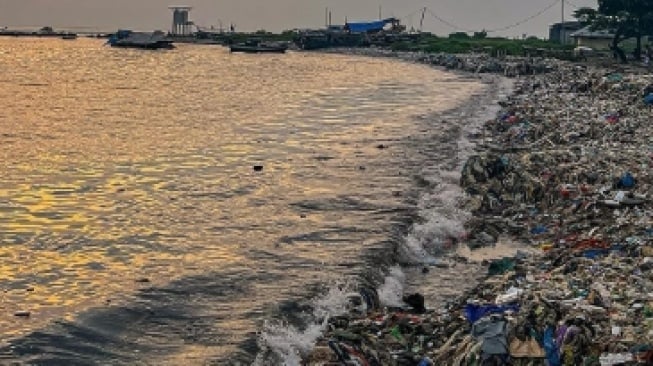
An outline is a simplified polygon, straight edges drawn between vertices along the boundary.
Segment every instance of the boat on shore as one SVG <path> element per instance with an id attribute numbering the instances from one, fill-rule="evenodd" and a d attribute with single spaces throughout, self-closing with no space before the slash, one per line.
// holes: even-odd
<path id="1" fill-rule="evenodd" d="M 112 35 L 109 39 L 107 43 L 113 47 L 115 47 L 149 49 L 153 50 L 158 49 L 174 49 L 173 41 L 166 38 L 165 34 L 161 32 L 148 33 L 142 32 L 134 32 L 130 30 L 120 30 Z"/>
<path id="2" fill-rule="evenodd" d="M 67 34 L 65 34 L 61 36 L 62 39 L 67 40 L 76 40 L 78 38 L 77 34 L 71 33 Z"/>
<path id="3" fill-rule="evenodd" d="M 264 43 L 257 40 L 250 40 L 244 43 L 230 45 L 230 50 L 233 54 L 235 52 L 246 53 L 285 53 L 289 47 L 285 44 L 280 44 Z"/>

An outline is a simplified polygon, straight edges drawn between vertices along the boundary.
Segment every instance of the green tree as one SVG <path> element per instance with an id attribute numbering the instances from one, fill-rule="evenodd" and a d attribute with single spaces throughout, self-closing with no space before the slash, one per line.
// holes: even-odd
<path id="1" fill-rule="evenodd" d="M 452 39 L 470 39 L 470 36 L 465 32 L 457 32 L 449 34 L 449 38 Z"/>
<path id="2" fill-rule="evenodd" d="M 475 39 L 483 39 L 487 38 L 488 33 L 484 30 L 483 30 L 479 32 L 474 32 L 473 37 Z"/>
<path id="3" fill-rule="evenodd" d="M 631 38 L 635 38 L 637 42 L 635 53 L 636 59 L 641 59 L 642 47 L 642 37 L 653 34 L 653 1 L 649 0 L 598 0 L 598 9 L 586 8 L 578 9 L 575 13 L 575 17 L 585 25 L 590 25 L 590 30 L 608 30 L 614 33 L 611 49 L 618 55 L 622 62 L 626 62 L 626 55 L 619 45 L 625 40 Z"/>

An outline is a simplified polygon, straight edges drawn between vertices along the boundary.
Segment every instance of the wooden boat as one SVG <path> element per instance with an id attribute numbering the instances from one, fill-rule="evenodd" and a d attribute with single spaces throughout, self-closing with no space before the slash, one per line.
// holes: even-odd
<path id="1" fill-rule="evenodd" d="M 268 44 L 253 40 L 251 40 L 241 44 L 236 44 L 230 45 L 230 52 L 253 53 L 285 53 L 288 48 L 287 44 Z"/>

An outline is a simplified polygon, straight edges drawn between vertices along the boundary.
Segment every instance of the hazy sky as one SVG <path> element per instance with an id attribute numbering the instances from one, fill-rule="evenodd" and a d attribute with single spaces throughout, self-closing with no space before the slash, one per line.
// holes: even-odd
<path id="1" fill-rule="evenodd" d="M 163 0 L 0 0 L 0 26 L 18 27 L 51 25 L 56 28 L 87 27 L 108 31 L 123 28 L 142 30 L 170 29 L 171 15 L 167 7 L 171 5 L 188 5 L 194 7 L 190 17 L 196 24 L 207 27 L 213 25 L 217 27 L 220 20 L 226 28 L 232 21 L 240 31 L 264 29 L 275 31 L 286 29 L 323 26 L 325 17 L 325 8 L 330 7 L 334 24 L 343 23 L 346 15 L 350 21 L 377 19 L 380 5 L 384 16 L 398 16 L 409 28 L 413 24 L 417 29 L 420 19 L 419 8 L 427 7 L 442 19 L 464 29 L 494 29 L 518 22 L 553 4 L 554 0 L 327 0 L 181 0 L 177 3 Z M 492 34 L 508 36 L 519 36 L 523 34 L 548 36 L 548 24 L 561 20 L 561 4 L 559 0 L 553 7 L 540 16 L 517 27 Z M 427 13 L 423 29 L 440 34 L 447 34 L 455 30 Z M 596 6 L 596 0 L 569 0 L 566 6 L 567 16 L 570 20 L 573 6 Z"/>

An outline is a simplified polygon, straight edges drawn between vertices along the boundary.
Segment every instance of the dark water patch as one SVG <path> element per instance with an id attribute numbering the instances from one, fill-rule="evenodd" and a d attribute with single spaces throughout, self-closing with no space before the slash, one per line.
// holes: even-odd
<path id="1" fill-rule="evenodd" d="M 91 262 L 86 264 L 86 268 L 91 269 L 89 270 L 101 271 L 106 269 L 106 267 L 103 263 L 97 262 Z"/>
<path id="2" fill-rule="evenodd" d="M 289 324 L 296 327 L 300 328 L 304 326 L 307 318 L 311 313 L 313 309 L 311 306 L 302 301 L 286 300 L 279 303 L 277 307 L 278 312 L 283 315 L 284 320 Z"/>
<path id="3" fill-rule="evenodd" d="M 221 346 L 229 343 L 228 331 L 221 330 L 220 323 L 233 318 L 231 311 L 210 311 L 213 306 L 222 302 L 237 303 L 254 295 L 248 287 L 255 281 L 259 282 L 274 281 L 274 277 L 262 278 L 242 272 L 223 272 L 183 278 L 162 287 L 151 287 L 140 290 L 136 297 L 127 304 L 114 307 L 93 309 L 82 313 L 73 322 L 57 322 L 45 329 L 11 341 L 9 345 L 0 349 L 0 360 L 20 362 L 29 359 L 29 364 L 40 365 L 61 365 L 96 364 L 100 359 L 103 363 L 123 365 L 135 364 L 137 360 L 145 360 L 172 355 L 185 345 L 195 345 L 209 347 Z"/>
<path id="4" fill-rule="evenodd" d="M 17 214 L 20 213 L 28 213 L 29 211 L 28 209 L 24 207 L 11 204 L 4 203 L 0 203 L 0 212 L 11 213 Z M 0 218 L 0 221 L 2 221 L 2 218 Z"/>
<path id="5" fill-rule="evenodd" d="M 94 330 L 68 323 L 59 323 L 51 327 L 51 332 L 36 332 L 30 335 L 29 339 L 22 342 L 12 342 L 11 346 L 0 350 L 0 360 L 4 360 L 13 364 L 22 364 L 22 359 L 28 360 L 28 365 L 95 365 L 97 359 L 103 359 L 110 363 L 118 361 L 124 364 L 135 362 L 137 358 L 125 352 L 121 353 L 113 351 L 120 349 L 129 350 L 133 346 L 127 344 L 116 338 L 105 337 Z"/>
<path id="6" fill-rule="evenodd" d="M 283 259 L 285 254 L 280 253 L 276 253 L 270 250 L 257 249 L 253 249 L 248 252 L 248 257 L 254 260 L 267 261 L 277 261 Z"/>
<path id="7" fill-rule="evenodd" d="M 22 86 L 33 87 L 46 87 L 51 85 L 47 83 L 21 83 L 18 85 Z"/>
<path id="8" fill-rule="evenodd" d="M 232 222 L 228 221 L 232 218 L 228 217 L 222 217 L 220 218 L 216 218 L 216 221 L 224 221 L 226 225 L 217 225 L 209 228 L 208 230 L 214 232 L 221 233 L 236 232 L 240 232 L 246 229 L 248 230 L 252 228 L 248 224 L 247 226 L 241 225 L 228 225 Z"/>
<path id="9" fill-rule="evenodd" d="M 243 193 L 233 191 L 228 192 L 212 192 L 194 193 L 188 194 L 187 197 L 194 199 L 210 199 L 225 200 L 233 198 L 238 196 Z"/>
<path id="10" fill-rule="evenodd" d="M 260 348 L 258 344 L 257 337 L 256 335 L 252 335 L 238 345 L 237 351 L 230 355 L 229 359 L 223 360 L 216 360 L 210 363 L 210 365 L 221 366 L 236 366 L 251 365 L 255 358 L 251 355 L 255 355 L 260 352 Z"/>
<path id="11" fill-rule="evenodd" d="M 58 212 L 45 212 L 41 211 L 43 212 L 34 212 L 30 215 L 36 218 L 42 218 L 50 220 L 63 220 L 69 217 L 67 214 Z"/>
<path id="12" fill-rule="evenodd" d="M 228 191 L 199 192 L 195 192 L 186 194 L 187 197 L 194 199 L 203 199 L 207 198 L 214 199 L 224 200 L 248 195 L 254 192 L 258 188 L 252 185 L 244 186 L 231 189 Z M 184 187 L 176 187 L 169 185 L 165 189 L 172 191 L 184 191 Z"/>
<path id="13" fill-rule="evenodd" d="M 319 230 L 280 238 L 279 242 L 285 244 L 292 244 L 305 242 L 314 243 L 329 243 L 331 244 L 340 242 L 343 243 L 349 243 L 351 240 L 351 234 L 358 233 L 365 233 L 369 230 L 353 227 L 336 227 L 332 228 L 326 228 Z"/>
<path id="14" fill-rule="evenodd" d="M 316 156 L 312 159 L 319 161 L 329 161 L 335 159 L 335 157 L 331 156 Z"/>
<path id="15" fill-rule="evenodd" d="M 65 196 L 70 195 L 75 193 L 79 193 L 79 190 L 77 189 L 54 189 L 56 190 L 52 190 L 50 193 L 55 196 Z"/>
<path id="16" fill-rule="evenodd" d="M 291 205 L 304 210 L 325 211 L 376 211 L 382 209 L 383 206 L 367 201 L 359 197 L 347 196 L 338 196 L 334 198 L 327 198 L 319 200 L 308 200 L 292 203 Z"/>

